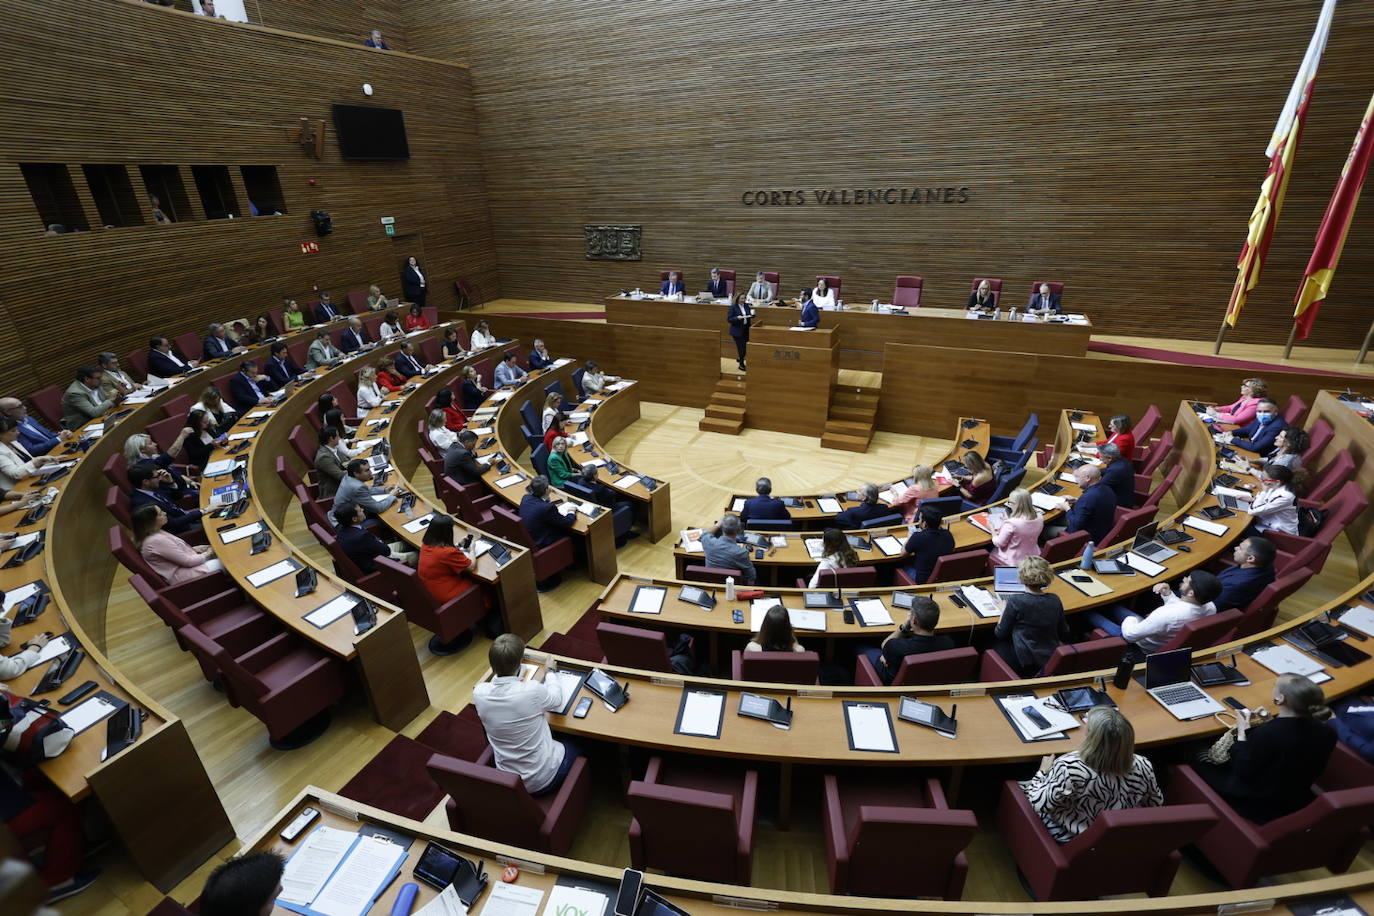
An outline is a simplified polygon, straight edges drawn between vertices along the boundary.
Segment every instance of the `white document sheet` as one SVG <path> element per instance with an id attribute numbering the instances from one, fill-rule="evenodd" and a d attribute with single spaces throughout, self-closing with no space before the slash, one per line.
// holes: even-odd
<path id="1" fill-rule="evenodd" d="M 1270 647 L 1258 650 L 1252 653 L 1252 658 L 1277 674 L 1292 674 L 1308 676 L 1324 671 L 1324 665 L 1289 645 L 1275 645 Z"/>
<path id="2" fill-rule="evenodd" d="M 361 837 L 313 902 L 310 908 L 324 916 L 361 916 L 368 911 L 374 898 L 380 893 L 394 868 L 407 854 L 402 846 L 373 837 Z"/>
<path id="3" fill-rule="evenodd" d="M 277 579 L 294 572 L 298 567 L 292 560 L 286 559 L 272 565 L 247 576 L 248 581 L 255 587 L 260 587 Z"/>
<path id="4" fill-rule="evenodd" d="M 520 474 L 514 474 L 498 479 L 493 483 L 499 488 L 507 488 L 523 481 L 524 477 Z"/>
<path id="5" fill-rule="evenodd" d="M 803 544 L 809 555 L 812 559 L 817 560 L 822 556 L 823 550 L 823 542 L 821 538 L 803 538 Z"/>
<path id="6" fill-rule="evenodd" d="M 356 833 L 325 826 L 320 826 L 308 835 L 287 862 L 281 880 L 283 891 L 277 900 L 284 903 L 307 906 L 313 900 L 333 872 L 356 837 Z"/>
<path id="7" fill-rule="evenodd" d="M 1224 535 L 1228 529 L 1226 525 L 1190 515 L 1184 519 L 1184 525 L 1217 536 Z"/>
<path id="8" fill-rule="evenodd" d="M 629 609 L 631 613 L 648 614 L 661 614 L 667 590 L 661 587 L 640 586 L 637 590 L 631 605 Z"/>
<path id="9" fill-rule="evenodd" d="M 313 625 L 323 628 L 351 612 L 356 600 L 352 595 L 344 594 L 333 599 L 305 616 L 305 620 Z"/>
<path id="10" fill-rule="evenodd" d="M 119 707 L 102 697 L 96 696 L 61 714 L 62 721 L 78 734 L 93 725 L 112 715 Z"/>
<path id="11" fill-rule="evenodd" d="M 37 582 L 32 582 L 6 592 L 4 596 L 3 611 L 6 614 L 16 605 L 27 599 L 39 591 Z"/>
<path id="12" fill-rule="evenodd" d="M 29 665 L 29 670 L 47 663 L 69 651 L 74 647 L 74 641 L 69 637 L 64 635 L 51 640 L 42 648 L 36 661 Z"/>
<path id="13" fill-rule="evenodd" d="M 1030 739 L 1061 734 L 1080 725 L 1079 721 L 1072 715 L 1051 707 L 1042 700 L 1028 696 L 996 697 L 997 702 L 1006 710 L 1023 737 Z M 1042 715 L 1050 724 L 1048 728 L 1040 726 L 1030 720 L 1022 710 L 1027 707 L 1032 707 Z"/>
<path id="14" fill-rule="evenodd" d="M 256 419 L 269 416 L 276 412 L 274 410 L 255 410 L 245 415 L 245 419 Z"/>
<path id="15" fill-rule="evenodd" d="M 455 885 L 449 885 L 427 904 L 414 912 L 411 916 L 466 916 L 468 909 L 459 897 Z"/>
<path id="16" fill-rule="evenodd" d="M 641 482 L 640 478 L 636 475 L 626 475 L 614 481 L 614 486 L 623 490 L 629 490 L 637 484 Z"/>
<path id="17" fill-rule="evenodd" d="M 535 916 L 544 895 L 543 890 L 497 881 L 492 881 L 481 911 L 481 916 Z"/>
<path id="18" fill-rule="evenodd" d="M 719 738 L 722 723 L 722 712 L 725 696 L 715 692 L 695 690 L 687 690 L 685 704 L 682 711 L 682 718 L 678 733 L 714 738 Z M 593 894 L 602 902 L 593 909 L 584 911 L 594 916 L 598 916 L 603 912 L 605 898 L 601 895 Z M 570 890 L 564 887 L 555 887 L 550 899 L 549 908 L 553 908 L 555 896 L 559 890 Z"/>
<path id="19" fill-rule="evenodd" d="M 1063 508 L 1059 497 L 1050 495 L 1036 490 L 1031 493 L 1032 502 L 1034 506 L 1042 511 L 1056 511 Z"/>
<path id="20" fill-rule="evenodd" d="M 882 599 L 876 598 L 860 598 L 853 601 L 853 606 L 860 619 L 865 626 L 885 626 L 893 624 L 893 619 L 889 610 Z"/>
<path id="21" fill-rule="evenodd" d="M 817 499 L 817 504 L 820 511 L 829 514 L 836 514 L 842 511 L 841 503 L 836 499 L 823 497 Z"/>
<path id="22" fill-rule="evenodd" d="M 429 513 L 407 523 L 401 527 L 409 533 L 417 533 L 425 529 L 433 517 L 433 513 Z"/>
<path id="23" fill-rule="evenodd" d="M 824 632 L 827 628 L 827 617 L 825 611 L 800 608 L 788 608 L 789 619 L 794 629 Z"/>
<path id="24" fill-rule="evenodd" d="M 220 533 L 221 543 L 230 544 L 252 536 L 260 531 L 264 530 L 264 525 L 260 522 L 253 522 L 248 524 L 239 526 Z"/>
<path id="25" fill-rule="evenodd" d="M 742 497 L 736 498 L 732 501 L 731 511 L 737 513 L 742 511 L 746 502 L 745 498 Z"/>
<path id="26" fill-rule="evenodd" d="M 899 555 L 904 552 L 904 546 L 900 540 L 892 536 L 888 535 L 874 538 L 873 542 L 884 555 L 884 556 L 891 557 Z"/>
<path id="27" fill-rule="evenodd" d="M 1166 570 L 1166 566 L 1155 562 L 1131 552 L 1128 552 L 1118 558 L 1133 569 L 1151 577 L 1157 576 Z"/>
<path id="28" fill-rule="evenodd" d="M 581 684 L 581 676 L 576 672 L 563 670 L 547 671 L 544 680 L 545 685 L 556 688 L 565 709 L 572 693 Z"/>
<path id="29" fill-rule="evenodd" d="M 493 431 L 493 427 L 481 427 L 470 430 L 477 436 L 483 436 L 490 435 Z"/>
<path id="30" fill-rule="evenodd" d="M 1374 636 L 1374 610 L 1364 606 L 1356 606 L 1345 612 L 1339 619 L 1341 623 L 1368 636 Z"/>
<path id="31" fill-rule="evenodd" d="M 239 441 L 251 439 L 257 435 L 259 431 L 258 429 L 247 430 L 247 431 L 229 434 L 227 438 L 230 441 Z"/>
<path id="32" fill-rule="evenodd" d="M 891 752 L 896 750 L 894 736 L 886 704 L 862 704 L 844 707 L 850 735 L 857 750 Z"/>
<path id="33" fill-rule="evenodd" d="M 977 586 L 961 586 L 960 591 L 961 596 L 970 603 L 977 614 L 984 618 L 997 618 L 1001 616 L 1002 608 L 993 596 L 985 590 Z"/>
<path id="34" fill-rule="evenodd" d="M 227 472 L 231 470 L 235 463 L 234 459 L 223 459 L 221 460 L 209 462 L 203 469 L 203 475 L 213 477 Z"/>
<path id="35" fill-rule="evenodd" d="M 38 540 L 39 536 L 39 532 L 34 532 L 17 536 L 6 546 L 3 549 L 7 551 L 13 549 L 21 549 Z"/>
<path id="36" fill-rule="evenodd" d="M 1096 433 L 1097 428 L 1094 424 L 1079 422 L 1071 422 L 1071 428 L 1081 431 Z"/>

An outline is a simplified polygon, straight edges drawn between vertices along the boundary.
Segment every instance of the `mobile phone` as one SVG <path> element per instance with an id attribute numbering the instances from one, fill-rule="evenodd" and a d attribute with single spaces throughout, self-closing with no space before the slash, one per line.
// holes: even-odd
<path id="1" fill-rule="evenodd" d="M 732 621 L 736 624 L 742 624 L 744 621 L 743 612 L 739 609 L 732 610 Z"/>
<path id="2" fill-rule="evenodd" d="M 1070 576 L 1073 581 L 1083 583 L 1089 583 L 1093 581 L 1091 577 L 1082 575 L 1075 574 Z"/>
<path id="3" fill-rule="evenodd" d="M 1246 705 L 1233 696 L 1228 696 L 1224 698 L 1224 702 L 1233 709 L 1240 710 L 1247 708 Z"/>
<path id="4" fill-rule="evenodd" d="M 853 625 L 855 622 L 855 616 L 852 608 L 846 608 L 843 612 L 843 620 L 846 625 Z"/>
<path id="5" fill-rule="evenodd" d="M 215 529 L 217 533 L 218 532 L 222 532 L 233 529 L 237 525 L 233 521 L 225 525 L 219 526 Z"/>
<path id="6" fill-rule="evenodd" d="M 98 687 L 97 681 L 89 680 L 58 699 L 58 703 L 62 705 L 69 705 L 79 700 Z"/>
<path id="7" fill-rule="evenodd" d="M 1047 728 L 1051 727 L 1051 723 L 1033 706 L 1028 705 L 1022 708 L 1022 713 L 1033 723 L 1040 728 Z"/>
<path id="8" fill-rule="evenodd" d="M 312 807 L 306 807 L 280 834 L 281 839 L 287 842 L 293 841 L 308 826 L 320 816 L 319 811 Z"/>
<path id="9" fill-rule="evenodd" d="M 615 916 L 634 916 L 639 900 L 643 883 L 643 871 L 626 868 L 623 874 L 614 909 Z"/>
<path id="10" fill-rule="evenodd" d="M 755 558 L 760 560 L 764 558 L 766 554 L 765 548 L 760 547 L 755 549 Z"/>
<path id="11" fill-rule="evenodd" d="M 582 719 L 586 717 L 592 704 L 592 698 L 589 696 L 584 696 L 579 701 L 573 713 L 574 718 Z"/>

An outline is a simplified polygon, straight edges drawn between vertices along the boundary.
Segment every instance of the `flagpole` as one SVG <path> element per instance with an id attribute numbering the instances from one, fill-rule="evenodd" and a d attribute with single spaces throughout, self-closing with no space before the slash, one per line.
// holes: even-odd
<path id="1" fill-rule="evenodd" d="M 1290 328 L 1290 330 L 1283 355 L 1283 359 L 1289 359 L 1295 343 L 1297 327 L 1297 323 L 1295 320 Z"/>
<path id="2" fill-rule="evenodd" d="M 1220 354 L 1224 338 L 1228 328 L 1228 323 L 1224 317 L 1215 342 L 1214 351 L 1214 355 Z"/>
<path id="3" fill-rule="evenodd" d="M 1355 365 L 1359 366 L 1363 364 L 1371 344 L 1371 340 L 1374 339 L 1374 323 L 1371 323 L 1370 328 L 1366 334 L 1359 352 L 1355 361 Z"/>

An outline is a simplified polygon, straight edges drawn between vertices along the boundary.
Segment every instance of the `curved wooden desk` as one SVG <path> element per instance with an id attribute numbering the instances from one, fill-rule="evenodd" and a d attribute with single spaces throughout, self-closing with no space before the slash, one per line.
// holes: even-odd
<path id="1" fill-rule="evenodd" d="M 1220 906 L 1240 906 L 1234 912 L 1270 911 L 1278 916 L 1291 913 L 1287 905 L 1318 896 L 1348 894 L 1368 912 L 1374 905 L 1374 870 L 1251 889 L 1155 898 L 1119 898 L 1073 902 L 942 901 L 844 896 L 724 884 L 646 873 L 643 883 L 692 916 L 738 916 L 740 910 L 772 911 L 781 916 L 808 914 L 908 914 L 962 916 L 990 913 L 1024 916 L 1053 913 L 1059 916 L 1216 916 Z M 433 841 L 472 859 L 494 860 L 486 866 L 495 883 L 503 866 L 510 864 L 521 869 L 516 886 L 548 892 L 559 879 L 580 878 L 617 885 L 623 869 L 513 847 L 398 816 L 311 786 L 307 787 L 268 824 L 245 844 L 245 851 L 272 851 L 288 857 L 302 841 L 287 845 L 278 834 L 308 805 L 321 812 L 320 824 L 352 832 L 370 824 L 412 838 L 400 873 L 368 912 L 374 916 L 389 912 L 427 844 Z M 413 910 L 428 904 L 438 893 L 421 882 Z M 470 910 L 472 916 L 483 916 L 491 893 L 490 887 Z M 272 913 L 291 916 L 291 911 L 279 906 Z"/>
<path id="2" fill-rule="evenodd" d="M 840 512 L 858 505 L 861 501 L 848 498 L 857 488 L 846 491 L 835 493 L 828 492 L 799 495 L 774 495 L 793 504 L 788 506 L 791 521 L 802 530 L 812 530 L 827 527 L 837 513 L 823 511 L 818 504 L 821 498 L 834 498 L 840 505 Z M 967 452 L 974 451 L 986 458 L 991 435 L 990 426 L 985 420 L 962 418 L 956 428 L 950 451 L 929 466 L 938 471 L 947 461 L 957 460 Z M 731 495 L 721 514 L 741 512 L 745 500 L 757 495 L 737 493 Z M 883 493 L 896 486 L 909 486 L 913 480 L 907 478 L 879 485 Z M 956 492 L 951 484 L 941 488 L 941 496 L 948 496 Z"/>

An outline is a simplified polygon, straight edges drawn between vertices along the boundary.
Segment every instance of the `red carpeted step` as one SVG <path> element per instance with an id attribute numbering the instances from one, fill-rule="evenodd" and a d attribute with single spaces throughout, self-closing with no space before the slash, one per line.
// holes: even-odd
<path id="1" fill-rule="evenodd" d="M 423 820 L 443 798 L 444 794 L 429 776 L 425 765 L 435 750 L 415 740 L 398 734 L 339 790 L 339 794 L 359 802 L 411 819 Z"/>
<path id="2" fill-rule="evenodd" d="M 571 638 L 594 644 L 599 644 L 596 632 L 597 625 L 602 621 L 594 607 L 585 612 L 574 625 L 566 631 L 566 635 Z"/>
<path id="3" fill-rule="evenodd" d="M 487 748 L 485 731 L 473 705 L 469 704 L 456 714 L 442 710 L 436 717 L 417 737 L 418 742 L 435 752 L 469 762 L 475 762 Z"/>

